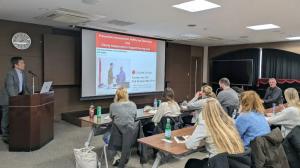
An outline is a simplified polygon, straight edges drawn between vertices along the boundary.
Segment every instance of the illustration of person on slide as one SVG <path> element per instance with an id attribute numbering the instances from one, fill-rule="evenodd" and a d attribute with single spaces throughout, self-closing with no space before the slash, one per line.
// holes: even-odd
<path id="1" fill-rule="evenodd" d="M 113 63 L 110 63 L 110 67 L 108 73 L 108 88 L 112 88 L 114 76 L 113 78 Z"/>
<path id="2" fill-rule="evenodd" d="M 124 71 L 123 72 L 123 68 L 121 65 L 120 70 L 120 71 L 118 75 L 117 74 L 117 78 L 116 81 L 118 85 L 122 85 L 126 80 L 126 75 Z"/>

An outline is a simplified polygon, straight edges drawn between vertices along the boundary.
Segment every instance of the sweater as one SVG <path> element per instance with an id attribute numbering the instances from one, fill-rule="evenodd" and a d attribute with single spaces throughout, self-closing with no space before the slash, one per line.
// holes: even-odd
<path id="1" fill-rule="evenodd" d="M 193 117 L 191 122 L 194 123 L 196 123 L 197 119 L 198 120 L 200 113 L 203 109 L 203 108 L 207 101 L 207 97 L 203 97 L 202 99 L 197 99 L 200 97 L 196 96 L 193 99 L 188 102 L 187 106 L 187 110 L 195 110 L 196 113 Z"/>
<path id="2" fill-rule="evenodd" d="M 155 123 L 159 123 L 162 117 L 167 116 L 172 117 L 176 117 L 180 115 L 181 114 L 180 109 L 180 108 L 177 102 L 173 101 L 171 102 L 165 102 L 161 103 L 161 104 L 158 109 L 154 116 L 153 115 L 152 121 Z"/>
<path id="3" fill-rule="evenodd" d="M 286 137 L 291 131 L 295 126 L 300 125 L 300 109 L 299 109 L 295 107 L 288 107 L 281 112 L 277 113 L 273 116 L 268 118 L 268 120 L 269 124 L 280 125 L 281 125 L 281 130 L 283 137 Z"/>
<path id="4" fill-rule="evenodd" d="M 209 154 L 209 157 L 212 157 L 220 153 L 212 138 L 206 127 L 205 122 L 202 118 L 202 115 L 199 115 L 199 119 L 197 123 L 197 125 L 192 135 L 186 140 L 185 144 L 188 150 L 189 149 L 197 149 L 197 148 L 202 146 L 205 145 L 205 147 Z M 205 143 L 202 143 L 203 142 Z"/>
<path id="5" fill-rule="evenodd" d="M 250 141 L 254 140 L 256 137 L 265 135 L 271 132 L 270 127 L 268 123 L 263 114 L 257 112 L 251 111 L 253 112 L 241 112 L 239 116 L 237 117 L 236 121 L 236 125 L 237 129 L 246 148 L 249 147 L 250 143 Z"/>
<path id="6" fill-rule="evenodd" d="M 269 87 L 267 88 L 263 101 L 264 99 L 264 103 L 270 103 L 268 104 L 276 103 L 277 106 L 279 104 L 282 103 L 282 90 L 278 87 L 273 88 Z"/>
<path id="7" fill-rule="evenodd" d="M 225 110 L 226 108 L 227 107 L 231 106 L 238 107 L 239 107 L 239 100 L 237 92 L 236 92 L 231 88 L 227 88 L 229 89 L 226 89 L 220 92 L 217 96 L 217 98 L 220 103 Z"/>
<path id="8" fill-rule="evenodd" d="M 135 103 L 130 101 L 126 101 L 128 102 L 120 102 L 112 103 L 109 110 L 110 112 L 110 116 L 115 124 L 120 127 L 128 125 L 133 126 L 134 124 L 137 113 L 137 108 Z"/>

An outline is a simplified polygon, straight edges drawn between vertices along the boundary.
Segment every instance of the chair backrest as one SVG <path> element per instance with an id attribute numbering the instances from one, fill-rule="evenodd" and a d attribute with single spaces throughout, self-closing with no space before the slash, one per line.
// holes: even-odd
<path id="1" fill-rule="evenodd" d="M 251 149 L 247 149 L 244 153 L 238 154 L 229 154 L 228 157 L 229 167 L 232 168 L 250 168 L 252 163 L 251 158 Z"/>
<path id="2" fill-rule="evenodd" d="M 227 106 L 225 107 L 224 108 L 225 112 L 227 112 L 227 114 L 231 117 L 236 118 L 237 110 L 238 112 L 238 107 L 234 106 Z"/>
<path id="3" fill-rule="evenodd" d="M 212 168 L 221 168 L 219 167 L 226 168 L 250 168 L 251 166 L 251 150 L 249 149 L 243 153 L 239 154 L 235 154 L 221 153 L 209 159 L 209 167 Z"/>
<path id="4" fill-rule="evenodd" d="M 292 130 L 286 137 L 283 143 L 283 145 L 288 161 L 291 168 L 299 168 L 300 166 L 300 126 L 296 126 L 296 127 L 292 129 Z"/>
<path id="5" fill-rule="evenodd" d="M 182 119 L 181 116 L 175 117 L 164 116 L 163 118 L 162 116 L 160 123 L 158 124 L 163 131 L 165 130 L 165 127 L 167 123 L 167 119 L 170 119 L 171 129 L 174 130 L 180 129 L 183 128 L 184 124 Z"/>
<path id="6" fill-rule="evenodd" d="M 138 122 L 135 122 L 133 127 L 131 126 L 123 126 L 121 127 L 113 123 L 112 125 L 111 132 L 110 140 L 109 142 L 108 149 L 113 150 L 120 150 L 121 152 L 121 156 L 119 164 L 118 168 L 119 167 L 124 167 L 128 160 L 130 156 L 131 151 L 131 147 L 137 142 L 137 138 L 138 134 L 140 121 L 136 121 Z"/>

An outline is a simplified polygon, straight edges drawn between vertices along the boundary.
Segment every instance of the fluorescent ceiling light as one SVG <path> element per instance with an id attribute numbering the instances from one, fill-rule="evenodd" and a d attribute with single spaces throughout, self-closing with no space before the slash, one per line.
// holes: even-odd
<path id="1" fill-rule="evenodd" d="M 293 37 L 288 37 L 285 39 L 292 40 L 300 40 L 300 36 L 297 36 Z"/>
<path id="2" fill-rule="evenodd" d="M 221 7 L 221 6 L 207 1 L 205 0 L 194 0 L 192 1 L 191 1 L 175 5 L 173 5 L 173 7 L 184 10 L 191 12 L 195 12 L 211 9 Z"/>
<path id="3" fill-rule="evenodd" d="M 196 34 L 183 34 L 180 36 L 188 38 L 197 38 L 202 37 L 200 35 Z"/>
<path id="4" fill-rule="evenodd" d="M 247 28 L 254 30 L 263 30 L 272 29 L 281 28 L 279 26 L 272 24 L 264 24 L 262 25 L 248 26 Z"/>

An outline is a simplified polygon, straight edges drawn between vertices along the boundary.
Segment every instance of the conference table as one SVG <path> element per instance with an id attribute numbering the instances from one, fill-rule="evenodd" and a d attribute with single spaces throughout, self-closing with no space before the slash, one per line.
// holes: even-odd
<path id="1" fill-rule="evenodd" d="M 287 107 L 287 104 L 283 104 L 284 107 L 280 106 L 276 106 L 274 110 L 275 113 L 280 112 L 285 108 Z M 265 109 L 265 114 L 269 113 L 273 113 L 273 108 L 267 108 L 269 109 Z"/>
<path id="2" fill-rule="evenodd" d="M 93 118 L 89 117 L 91 116 L 80 117 L 80 121 L 81 120 L 88 123 L 91 127 L 90 131 L 88 135 L 88 138 L 84 145 L 87 147 L 89 146 L 91 140 L 94 135 L 100 135 L 105 133 L 106 132 L 107 132 L 111 125 L 112 121 L 112 120 L 109 116 L 109 114 L 102 114 L 101 117 L 97 117 L 95 114 Z M 138 109 L 137 112 L 136 120 L 138 120 L 151 119 L 155 114 L 156 113 L 146 112 L 142 109 Z"/>
<path id="3" fill-rule="evenodd" d="M 149 146 L 158 150 L 159 151 L 156 156 L 156 158 L 152 166 L 152 168 L 157 168 L 159 165 L 163 155 L 166 153 L 171 155 L 175 157 L 180 157 L 185 156 L 195 151 L 196 150 L 191 150 L 187 149 L 184 143 L 177 143 L 174 138 L 176 136 L 184 136 L 188 135 L 188 136 L 192 135 L 193 132 L 195 128 L 194 126 L 190 126 L 192 127 L 188 127 L 172 131 L 172 137 L 170 143 L 169 141 L 165 141 L 164 133 L 153 135 L 151 136 L 138 139 L 138 142 Z"/>

